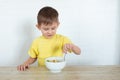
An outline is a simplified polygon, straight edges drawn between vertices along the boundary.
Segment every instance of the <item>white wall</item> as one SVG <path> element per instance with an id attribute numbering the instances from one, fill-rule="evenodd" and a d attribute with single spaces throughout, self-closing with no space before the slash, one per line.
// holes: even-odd
<path id="1" fill-rule="evenodd" d="M 33 39 L 41 34 L 37 29 L 35 26 L 37 21 L 36 22 L 36 17 L 38 12 L 41 7 L 46 6 L 51 6 L 57 9 L 59 13 L 60 23 L 61 23 L 58 30 L 58 33 L 68 36 L 74 43 L 80 47 L 82 51 L 81 55 L 78 56 L 73 54 L 68 54 L 67 56 L 67 60 L 68 64 L 91 65 L 113 65 L 120 64 L 119 57 L 120 57 L 119 52 L 120 54 L 118 42 L 119 43 L 120 43 L 119 32 L 120 31 L 119 24 L 118 1 L 120 0 L 18 0 L 0 0 L 0 56 L 0 66 L 15 66 L 22 63 L 24 61 L 28 58 L 28 56 L 27 52 L 30 46 Z"/>
<path id="2" fill-rule="evenodd" d="M 118 22 L 119 20 L 118 25 L 119 23 L 118 28 L 118 39 L 117 37 L 118 43 L 118 49 L 117 47 L 118 51 L 118 61 L 120 65 L 120 0 L 118 2 L 118 8 L 119 6 L 118 10 L 119 18 Z"/>

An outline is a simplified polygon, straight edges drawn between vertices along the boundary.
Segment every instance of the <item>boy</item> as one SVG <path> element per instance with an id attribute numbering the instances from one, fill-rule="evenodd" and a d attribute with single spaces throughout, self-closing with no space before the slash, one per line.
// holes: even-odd
<path id="1" fill-rule="evenodd" d="M 45 58 L 53 56 L 63 56 L 63 53 L 72 52 L 78 55 L 82 52 L 81 51 L 79 47 L 75 45 L 66 37 L 62 35 L 58 34 L 56 34 L 57 28 L 58 30 L 59 22 L 58 17 L 58 13 L 54 8 L 46 6 L 47 7 L 43 7 L 38 13 L 37 20 L 38 24 L 35 26 L 41 31 L 42 35 L 34 40 L 28 52 L 28 53 L 30 57 L 21 65 L 17 66 L 17 69 L 21 71 L 22 71 L 26 70 L 29 66 L 29 65 L 33 63 L 38 59 L 38 66 L 46 65 L 45 64 L 44 62 Z"/>

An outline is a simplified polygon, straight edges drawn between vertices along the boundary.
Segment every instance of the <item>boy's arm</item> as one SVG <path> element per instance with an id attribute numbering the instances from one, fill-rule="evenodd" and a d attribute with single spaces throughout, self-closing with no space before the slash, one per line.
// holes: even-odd
<path id="1" fill-rule="evenodd" d="M 81 49 L 77 46 L 73 44 L 72 45 L 72 50 L 75 54 L 80 55 L 81 53 Z"/>
<path id="2" fill-rule="evenodd" d="M 27 69 L 29 66 L 31 64 L 35 62 L 37 58 L 33 58 L 29 57 L 22 65 L 17 66 L 17 70 L 23 71 Z"/>
<path id="3" fill-rule="evenodd" d="M 77 46 L 71 43 L 66 43 L 63 47 L 63 52 L 66 53 L 69 51 L 71 51 L 76 54 L 79 55 L 81 54 L 81 49 Z"/>
<path id="4" fill-rule="evenodd" d="M 35 62 L 37 58 L 28 57 L 30 58 L 26 59 L 28 60 L 24 62 L 23 65 L 29 65 Z"/>

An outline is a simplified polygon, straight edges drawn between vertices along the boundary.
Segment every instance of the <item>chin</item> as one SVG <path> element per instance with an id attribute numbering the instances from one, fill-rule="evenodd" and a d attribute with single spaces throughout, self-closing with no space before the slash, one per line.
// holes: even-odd
<path id="1" fill-rule="evenodd" d="M 48 39 L 52 38 L 54 36 L 48 36 L 50 37 L 45 37 Z"/>

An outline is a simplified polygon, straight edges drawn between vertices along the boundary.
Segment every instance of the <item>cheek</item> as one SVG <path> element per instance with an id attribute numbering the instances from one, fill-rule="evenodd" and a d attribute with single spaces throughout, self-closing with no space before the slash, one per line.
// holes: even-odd
<path id="1" fill-rule="evenodd" d="M 46 34 L 48 32 L 44 31 L 43 34 Z"/>
<path id="2" fill-rule="evenodd" d="M 46 32 L 47 31 L 41 30 L 42 34 L 45 34 Z"/>
<path id="3" fill-rule="evenodd" d="M 56 33 L 56 30 L 54 30 L 54 33 Z"/>

